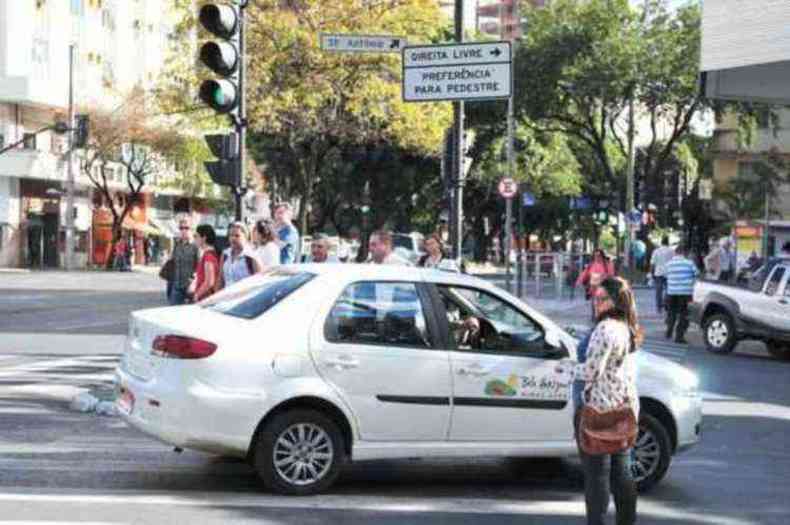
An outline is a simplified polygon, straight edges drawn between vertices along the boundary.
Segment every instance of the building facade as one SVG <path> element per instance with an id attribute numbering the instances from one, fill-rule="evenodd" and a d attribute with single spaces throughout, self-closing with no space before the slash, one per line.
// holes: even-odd
<path id="1" fill-rule="evenodd" d="M 68 146 L 67 136 L 41 130 L 56 122 L 67 120 L 69 97 L 69 47 L 74 44 L 74 105 L 113 109 L 134 87 L 151 88 L 165 64 L 176 14 L 161 0 L 0 0 L 0 148 L 21 141 L 21 145 L 0 155 L 0 267 L 22 267 L 43 268 L 64 266 L 66 211 L 65 186 L 68 168 L 65 156 Z M 109 251 L 107 220 L 109 210 L 86 176 L 80 173 L 78 159 L 73 164 L 76 182 L 74 219 L 75 229 L 75 267 L 102 263 Z M 146 235 L 171 236 L 175 233 L 169 223 L 179 194 L 170 190 L 157 199 L 152 186 L 134 205 L 125 225 L 137 247 L 137 262 L 142 262 L 143 245 Z M 109 180 L 119 199 L 124 199 L 124 181 L 122 168 L 110 166 Z M 157 203 L 169 209 L 156 211 Z"/>

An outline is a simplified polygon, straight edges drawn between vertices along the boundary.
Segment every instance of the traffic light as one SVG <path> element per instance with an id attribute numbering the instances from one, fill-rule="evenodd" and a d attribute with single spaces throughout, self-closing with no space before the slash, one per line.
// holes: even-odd
<path id="1" fill-rule="evenodd" d="M 89 137 L 89 116 L 86 114 L 79 114 L 75 116 L 76 124 L 74 131 L 73 146 L 75 148 L 85 148 L 87 145 Z"/>
<path id="2" fill-rule="evenodd" d="M 202 26 L 213 35 L 219 37 L 223 41 L 209 41 L 202 45 L 199 53 L 200 61 L 215 73 L 221 77 L 220 79 L 209 79 L 202 82 L 199 91 L 199 99 L 220 114 L 227 114 L 238 108 L 241 97 L 238 74 L 240 69 L 241 57 L 239 43 L 240 15 L 238 8 L 230 5 L 210 3 L 202 6 L 199 12 L 199 20 Z"/>
<path id="3" fill-rule="evenodd" d="M 220 185 L 227 186 L 238 189 L 241 185 L 241 172 L 238 151 L 238 135 L 234 133 L 226 134 L 205 135 L 204 137 L 212 153 L 219 160 L 204 162 L 204 165 L 214 183 Z"/>

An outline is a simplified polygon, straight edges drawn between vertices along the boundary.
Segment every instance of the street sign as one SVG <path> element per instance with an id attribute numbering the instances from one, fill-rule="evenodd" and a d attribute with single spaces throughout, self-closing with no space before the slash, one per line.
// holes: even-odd
<path id="1" fill-rule="evenodd" d="M 570 197 L 570 208 L 573 210 L 588 210 L 593 208 L 593 200 L 589 197 Z"/>
<path id="2" fill-rule="evenodd" d="M 320 36 L 320 48 L 327 51 L 354 53 L 362 52 L 373 53 L 400 53 L 407 44 L 406 38 L 398 36 L 384 35 L 331 34 L 326 34 L 322 33 Z"/>
<path id="3" fill-rule="evenodd" d="M 536 203 L 536 199 L 534 195 L 528 192 L 524 192 L 522 195 L 522 205 L 526 207 L 530 207 L 535 205 Z"/>
<path id="4" fill-rule="evenodd" d="M 516 195 L 518 188 L 517 184 L 514 179 L 510 178 L 504 178 L 499 181 L 498 188 L 499 193 L 503 198 L 510 199 Z"/>
<path id="5" fill-rule="evenodd" d="M 642 223 L 642 212 L 638 210 L 633 210 L 627 214 L 626 213 L 625 219 L 628 224 L 634 225 L 638 225 Z"/>
<path id="6" fill-rule="evenodd" d="M 512 94 L 512 59 L 510 42 L 486 42 L 427 46 L 410 46 L 403 49 L 403 100 L 407 102 L 425 102 L 430 101 L 475 99 L 480 100 L 509 98 Z"/>

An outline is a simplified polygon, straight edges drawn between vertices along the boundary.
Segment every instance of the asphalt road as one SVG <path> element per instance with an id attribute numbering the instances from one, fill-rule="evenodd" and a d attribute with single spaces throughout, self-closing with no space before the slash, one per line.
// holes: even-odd
<path id="1" fill-rule="evenodd" d="M 252 470 L 242 462 L 186 451 L 180 454 L 130 428 L 119 419 L 70 411 L 67 402 L 79 391 L 109 388 L 112 371 L 122 346 L 129 311 L 163 303 L 161 280 L 146 274 L 0 274 L 0 523 L 175 523 L 368 524 L 583 524 L 582 476 L 576 460 L 506 460 L 369 462 L 350 465 L 330 494 L 308 498 L 282 498 L 265 493 Z M 743 345 L 731 356 L 716 356 L 702 350 L 698 335 L 692 332 L 690 349 L 652 340 L 649 350 L 686 364 L 700 373 L 706 401 L 702 444 L 676 457 L 665 481 L 639 500 L 640 524 L 733 525 L 790 523 L 790 502 L 786 496 L 786 476 L 790 469 L 790 364 L 771 360 L 759 344 Z"/>

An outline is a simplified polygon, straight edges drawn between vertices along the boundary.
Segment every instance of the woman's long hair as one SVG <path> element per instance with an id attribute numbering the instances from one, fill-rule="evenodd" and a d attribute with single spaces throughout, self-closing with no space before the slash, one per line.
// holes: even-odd
<path id="1" fill-rule="evenodd" d="M 260 220 L 256 223 L 255 228 L 260 240 L 259 239 L 260 246 L 263 246 L 270 242 L 275 241 L 279 238 L 272 222 L 268 220 Z"/>
<path id="2" fill-rule="evenodd" d="M 631 352 L 635 352 L 642 343 L 644 339 L 644 332 L 638 322 L 635 299 L 633 291 L 628 282 L 624 278 L 611 276 L 606 278 L 601 282 L 600 287 L 604 289 L 610 298 L 613 304 L 612 308 L 598 317 L 596 322 L 600 322 L 606 319 L 615 319 L 626 323 L 629 329 L 632 343 Z"/>

